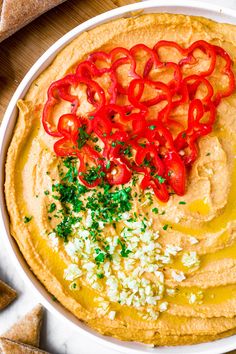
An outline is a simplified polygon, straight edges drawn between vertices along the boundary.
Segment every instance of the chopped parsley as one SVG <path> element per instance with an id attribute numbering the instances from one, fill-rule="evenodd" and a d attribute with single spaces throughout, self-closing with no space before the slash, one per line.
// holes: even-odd
<path id="1" fill-rule="evenodd" d="M 31 221 L 32 220 L 32 216 L 28 217 L 29 216 L 25 216 L 24 219 L 24 223 L 27 223 Z"/>
<path id="2" fill-rule="evenodd" d="M 89 169 L 88 169 L 86 173 L 81 173 L 81 176 L 82 174 L 84 180 L 89 184 L 91 184 L 95 181 L 103 177 L 105 177 L 105 173 L 102 171 L 101 170 L 101 166 L 95 167 L 94 166 Z"/>
<path id="3" fill-rule="evenodd" d="M 164 183 L 166 179 L 163 177 L 157 174 L 153 176 L 155 177 L 154 178 L 158 179 L 159 183 L 162 184 Z"/>
<path id="4" fill-rule="evenodd" d="M 62 221 L 56 226 L 54 230 L 57 234 L 60 237 L 66 242 L 68 242 L 68 237 L 72 232 L 72 224 L 73 226 L 76 222 L 81 221 L 81 218 L 69 216 L 65 215 L 67 216 L 64 216 Z"/>
<path id="5" fill-rule="evenodd" d="M 152 209 L 152 212 L 155 212 L 153 213 L 158 214 L 159 211 L 158 208 L 156 208 L 156 207 Z"/>
<path id="6" fill-rule="evenodd" d="M 49 195 L 50 192 L 47 190 L 45 190 L 44 193 L 45 195 Z"/>
<path id="7" fill-rule="evenodd" d="M 154 125 L 150 125 L 149 128 L 151 130 L 153 130 L 157 127 Z"/>
<path id="8" fill-rule="evenodd" d="M 89 138 L 89 134 L 86 131 L 86 126 L 84 125 L 78 129 L 79 131 L 77 143 L 79 149 L 81 149 L 86 143 Z"/>
<path id="9" fill-rule="evenodd" d="M 169 225 L 167 224 L 166 223 L 163 227 L 163 230 L 167 231 L 166 230 L 168 229 Z"/>
<path id="10" fill-rule="evenodd" d="M 98 272 L 97 277 L 100 279 L 104 278 L 104 274 L 103 273 L 99 273 Z"/>
<path id="11" fill-rule="evenodd" d="M 54 203 L 52 203 L 49 208 L 48 211 L 49 213 L 53 213 L 51 212 L 55 211 L 56 207 L 56 204 Z"/>
<path id="12" fill-rule="evenodd" d="M 120 255 L 125 258 L 129 257 L 127 256 L 132 252 L 126 247 L 125 243 L 123 243 L 119 238 L 117 241 L 117 245 L 118 243 L 121 247 L 121 250 Z"/>
<path id="13" fill-rule="evenodd" d="M 111 163 L 111 162 L 112 161 L 108 160 L 106 165 L 106 169 L 110 169 Z"/>
<path id="14" fill-rule="evenodd" d="M 180 201 L 179 204 L 181 205 L 185 205 L 187 203 L 184 201 Z"/>

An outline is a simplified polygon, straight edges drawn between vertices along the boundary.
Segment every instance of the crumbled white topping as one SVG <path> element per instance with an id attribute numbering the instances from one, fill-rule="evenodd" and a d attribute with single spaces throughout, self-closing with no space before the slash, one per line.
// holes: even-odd
<path id="1" fill-rule="evenodd" d="M 198 243 L 199 242 L 198 239 L 192 236 L 190 236 L 189 239 L 190 243 L 193 245 Z"/>
<path id="2" fill-rule="evenodd" d="M 197 298 L 196 294 L 192 293 L 190 293 L 189 298 L 189 304 L 194 304 L 196 302 Z"/>
<path id="3" fill-rule="evenodd" d="M 141 221 L 132 221 L 132 214 L 127 212 L 120 215 L 121 219 L 121 224 L 106 237 L 106 246 L 113 258 L 104 257 L 104 261 L 101 261 L 98 268 L 95 258 L 100 254 L 106 254 L 99 241 L 93 240 L 87 228 L 91 226 L 92 222 L 91 210 L 88 210 L 85 220 L 79 223 L 73 230 L 73 234 L 69 241 L 65 246 L 65 250 L 73 262 L 78 262 L 79 266 L 73 263 L 65 271 L 65 279 L 72 281 L 78 277 L 83 275 L 85 280 L 89 286 L 98 292 L 104 294 L 107 300 L 100 301 L 97 309 L 99 316 L 109 312 L 109 307 L 110 301 L 133 307 L 144 313 L 150 321 L 159 317 L 159 311 L 163 311 L 167 309 L 167 305 L 164 301 L 160 305 L 160 310 L 156 311 L 158 304 L 163 298 L 165 291 L 163 266 L 172 262 L 173 258 L 182 250 L 179 246 L 170 244 L 165 247 L 158 243 L 159 233 L 158 231 L 153 232 L 152 226 L 153 222 L 152 218 Z M 176 274 L 178 281 L 182 281 L 186 277 L 182 274 Z M 125 251 L 129 251 L 126 256 L 122 255 L 123 250 L 120 242 L 125 245 Z M 98 228 L 103 229 L 106 225 L 100 220 Z"/>
<path id="4" fill-rule="evenodd" d="M 108 312 L 109 308 L 109 302 L 103 300 L 103 301 L 100 302 L 97 308 L 97 313 L 100 315 L 104 315 Z"/>
<path id="5" fill-rule="evenodd" d="M 186 279 L 186 278 L 183 272 L 181 272 L 181 271 L 177 273 L 175 270 L 172 270 L 171 274 L 173 279 L 178 282 L 181 282 Z"/>
<path id="6" fill-rule="evenodd" d="M 162 312 L 166 311 L 168 307 L 168 303 L 166 302 L 162 302 L 159 306 L 159 311 Z"/>
<path id="7" fill-rule="evenodd" d="M 64 277 L 66 280 L 73 281 L 77 278 L 81 276 L 82 276 L 82 272 L 79 268 L 77 264 L 70 264 L 67 269 L 64 270 Z"/>
<path id="8" fill-rule="evenodd" d="M 109 319 L 114 320 L 116 315 L 116 311 L 110 311 L 108 315 Z"/>
<path id="9" fill-rule="evenodd" d="M 178 252 L 179 252 L 183 249 L 181 247 L 169 244 L 166 247 L 165 254 L 166 256 L 171 255 L 176 256 Z"/>
<path id="10" fill-rule="evenodd" d="M 92 211 L 88 210 L 88 214 L 85 221 L 85 225 L 86 227 L 90 227 L 91 226 L 93 221 L 92 220 L 91 212 Z"/>
<path id="11" fill-rule="evenodd" d="M 184 266 L 188 267 L 199 266 L 200 261 L 197 255 L 196 251 L 191 251 L 187 253 L 184 253 L 182 257 L 182 262 Z"/>
<path id="12" fill-rule="evenodd" d="M 55 232 L 51 232 L 48 236 L 50 240 L 51 246 L 52 244 L 52 248 L 54 251 L 58 251 L 59 240 L 58 237 L 57 237 Z"/>
<path id="13" fill-rule="evenodd" d="M 170 296 L 174 296 L 176 292 L 176 290 L 174 289 L 169 288 L 171 289 L 166 289 L 167 294 Z"/>

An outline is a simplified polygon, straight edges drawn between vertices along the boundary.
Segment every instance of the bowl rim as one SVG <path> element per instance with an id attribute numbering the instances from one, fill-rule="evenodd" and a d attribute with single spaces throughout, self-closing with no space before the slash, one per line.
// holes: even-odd
<path id="1" fill-rule="evenodd" d="M 59 39 L 43 53 L 26 74 L 13 95 L 4 114 L 0 129 L 0 225 L 2 232 L 5 246 L 22 278 L 47 309 L 57 317 L 65 321 L 73 329 L 102 345 L 114 350 L 125 353 L 144 353 L 167 354 L 169 353 L 182 354 L 191 352 L 201 354 L 216 354 L 235 349 L 236 347 L 235 341 L 236 335 L 216 341 L 189 346 L 185 346 L 154 348 L 139 343 L 123 342 L 110 337 L 106 337 L 101 335 L 82 323 L 71 314 L 61 305 L 53 301 L 48 292 L 39 281 L 30 269 L 19 250 L 17 245 L 11 236 L 9 230 L 9 222 L 6 207 L 4 193 L 5 165 L 6 154 L 16 121 L 17 113 L 16 102 L 23 97 L 33 81 L 54 59 L 59 52 L 70 42 L 82 32 L 93 28 L 101 24 L 121 17 L 125 15 L 132 16 L 133 12 L 145 10 L 146 13 L 156 12 L 181 13 L 191 15 L 197 15 L 212 18 L 220 18 L 215 21 L 232 23 L 236 24 L 236 11 L 230 8 L 193 0 L 186 5 L 184 0 L 159 0 L 158 3 L 154 0 L 149 0 L 142 2 L 132 4 L 117 8 L 101 14 L 88 20 L 72 29 Z M 9 127 L 10 133 L 7 132 Z"/>

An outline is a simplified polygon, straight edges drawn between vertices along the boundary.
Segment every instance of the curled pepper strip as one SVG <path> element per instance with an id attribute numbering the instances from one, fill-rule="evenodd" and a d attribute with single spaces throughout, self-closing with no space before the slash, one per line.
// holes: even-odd
<path id="1" fill-rule="evenodd" d="M 226 64 L 225 65 L 222 71 L 222 73 L 228 77 L 229 84 L 227 89 L 221 92 L 216 93 L 216 98 L 215 96 L 214 103 L 216 107 L 220 102 L 223 97 L 226 97 L 231 95 L 235 89 L 235 77 L 233 72 L 231 68 L 232 64 L 232 61 L 228 53 L 222 48 L 218 46 L 214 46 L 215 51 L 217 55 L 218 55 L 224 59 Z"/>
<path id="2" fill-rule="evenodd" d="M 54 152 L 60 157 L 77 156 L 79 160 L 79 179 L 89 188 L 97 187 L 104 178 L 111 186 L 130 182 L 133 171 L 142 175 L 140 185 L 141 189 L 152 188 L 159 200 L 167 202 L 171 194 L 184 195 L 186 188 L 186 169 L 194 163 L 198 156 L 198 138 L 211 133 L 216 117 L 216 109 L 223 98 L 232 94 L 235 89 L 235 79 L 232 69 L 232 61 L 229 54 L 222 48 L 201 40 L 193 43 L 187 48 L 181 47 L 178 43 L 170 41 L 159 41 L 152 49 L 143 44 L 138 44 L 129 49 L 118 47 L 107 53 L 103 51 L 93 53 L 76 67 L 75 74 L 69 74 L 49 86 L 47 100 L 44 107 L 42 121 L 44 129 L 50 135 L 59 139 L 54 143 Z M 219 72 L 228 78 L 228 85 L 221 90 L 214 89 L 210 81 L 215 72 L 218 58 L 225 63 Z M 75 92 L 79 85 L 85 86 L 86 100 L 92 108 L 89 112 L 78 114 L 81 101 Z M 160 50 L 165 47 L 175 50 L 179 53 L 178 60 L 163 62 L 160 57 Z M 210 59 L 208 67 L 200 70 L 197 55 L 198 50 Z M 65 101 L 70 103 L 68 112 L 58 117 L 54 110 L 59 111 L 58 105 Z M 175 116 L 177 111 L 186 112 L 181 122 L 182 113 L 175 121 Z M 168 81 L 162 82 L 161 73 L 168 73 Z M 94 137 L 99 141 L 100 146 L 93 145 Z M 101 87 L 103 75 L 106 89 Z M 141 67 L 136 59 L 142 56 Z M 121 81 L 125 75 L 126 85 Z M 190 70 L 192 75 L 186 74 Z M 93 175 L 95 169 L 97 174 Z"/>

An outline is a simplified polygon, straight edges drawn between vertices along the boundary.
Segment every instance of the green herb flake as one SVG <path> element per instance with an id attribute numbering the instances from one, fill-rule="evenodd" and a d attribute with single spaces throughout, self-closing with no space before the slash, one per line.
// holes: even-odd
<path id="1" fill-rule="evenodd" d="M 29 216 L 25 216 L 24 219 L 24 223 L 28 223 L 32 220 L 32 216 L 28 217 Z"/>
<path id="2" fill-rule="evenodd" d="M 154 125 L 150 125 L 149 128 L 151 130 L 153 130 L 157 127 Z"/>
<path id="3" fill-rule="evenodd" d="M 156 208 L 156 207 L 152 209 L 152 212 L 155 212 L 153 213 L 158 214 L 159 211 L 158 208 Z"/>
<path id="4" fill-rule="evenodd" d="M 154 178 L 158 179 L 159 183 L 162 184 L 164 183 L 166 179 L 163 177 L 157 174 L 153 176 L 155 177 Z"/>
<path id="5" fill-rule="evenodd" d="M 106 169 L 110 169 L 111 163 L 111 161 L 109 159 L 106 164 Z"/>
<path id="6" fill-rule="evenodd" d="M 181 205 L 185 205 L 187 203 L 184 201 L 180 201 L 179 204 Z"/>
<path id="7" fill-rule="evenodd" d="M 54 203 L 52 203 L 49 208 L 48 211 L 49 213 L 53 213 L 51 212 L 55 211 L 56 207 L 56 204 Z"/>
<path id="8" fill-rule="evenodd" d="M 117 245 L 118 243 L 121 247 L 121 250 L 120 255 L 125 258 L 129 257 L 127 256 L 132 252 L 126 247 L 125 243 L 123 243 L 119 238 L 117 241 Z"/>
<path id="9" fill-rule="evenodd" d="M 97 264 L 102 263 L 105 261 L 105 254 L 102 252 L 100 252 L 95 258 L 95 262 L 96 260 Z"/>
<path id="10" fill-rule="evenodd" d="M 79 131 L 77 143 L 79 149 L 81 149 L 86 143 L 89 138 L 89 136 L 87 132 L 86 131 L 86 126 L 84 125 L 78 129 Z"/>
<path id="11" fill-rule="evenodd" d="M 49 195 L 50 192 L 47 190 L 45 190 L 44 193 L 45 195 Z"/>
<path id="12" fill-rule="evenodd" d="M 167 231 L 166 230 L 168 229 L 169 225 L 167 224 L 166 223 L 163 227 L 163 230 Z"/>
<path id="13" fill-rule="evenodd" d="M 100 279 L 104 278 L 104 274 L 103 273 L 99 273 L 98 272 L 97 277 Z"/>

